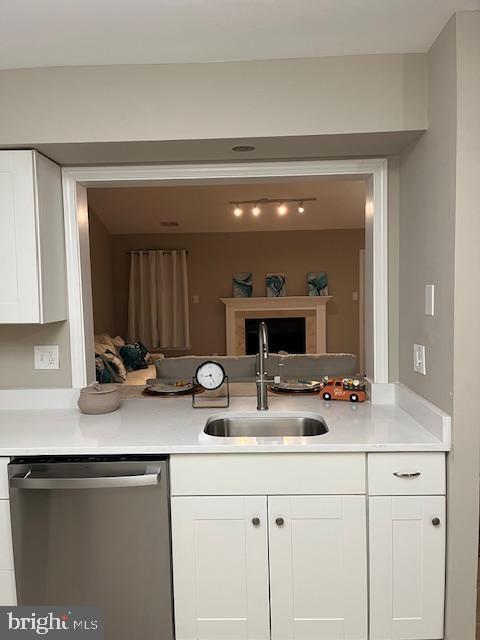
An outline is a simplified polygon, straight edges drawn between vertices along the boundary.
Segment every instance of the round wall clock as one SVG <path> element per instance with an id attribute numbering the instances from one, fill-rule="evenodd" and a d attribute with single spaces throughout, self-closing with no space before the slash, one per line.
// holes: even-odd
<path id="1" fill-rule="evenodd" d="M 195 376 L 197 381 L 204 389 L 211 390 L 217 389 L 224 383 L 226 375 L 222 365 L 214 361 L 206 361 L 198 366 Z"/>

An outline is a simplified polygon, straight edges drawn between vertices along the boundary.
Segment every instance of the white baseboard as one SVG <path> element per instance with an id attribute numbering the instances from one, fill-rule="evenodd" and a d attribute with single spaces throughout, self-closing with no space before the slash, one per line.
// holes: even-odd
<path id="1" fill-rule="evenodd" d="M 24 389 L 0 390 L 0 410 L 30 410 L 53 409 L 68 409 L 76 407 L 79 394 L 79 389 L 71 388 L 56 388 L 54 389 Z"/>
<path id="2" fill-rule="evenodd" d="M 394 385 L 395 391 L 395 402 L 397 406 L 413 417 L 416 421 L 433 434 L 437 438 L 446 444 L 450 449 L 451 445 L 451 417 L 436 406 L 404 385 L 398 383 Z"/>

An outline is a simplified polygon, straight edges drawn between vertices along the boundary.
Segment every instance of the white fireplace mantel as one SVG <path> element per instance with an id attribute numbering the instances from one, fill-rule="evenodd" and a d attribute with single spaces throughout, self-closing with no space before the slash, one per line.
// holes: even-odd
<path id="1" fill-rule="evenodd" d="M 306 353 L 326 353 L 326 305 L 333 296 L 288 296 L 284 297 L 220 298 L 225 305 L 226 319 L 226 355 L 245 355 L 245 318 L 291 317 L 306 317 Z"/>

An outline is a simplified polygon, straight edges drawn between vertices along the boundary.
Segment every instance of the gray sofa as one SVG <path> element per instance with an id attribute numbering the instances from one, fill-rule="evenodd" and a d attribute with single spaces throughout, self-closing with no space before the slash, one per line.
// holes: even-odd
<path id="1" fill-rule="evenodd" d="M 290 354 L 286 355 L 270 354 L 267 365 L 268 375 L 280 375 L 282 379 L 310 378 L 315 379 L 324 375 L 339 376 L 355 376 L 358 372 L 358 364 L 356 355 L 348 354 L 329 353 L 325 354 Z M 205 361 L 210 359 L 222 364 L 231 382 L 248 382 L 254 380 L 256 376 L 256 355 L 246 356 L 185 356 L 160 359 L 155 362 L 157 379 L 189 379 L 193 377 L 198 366 Z"/>

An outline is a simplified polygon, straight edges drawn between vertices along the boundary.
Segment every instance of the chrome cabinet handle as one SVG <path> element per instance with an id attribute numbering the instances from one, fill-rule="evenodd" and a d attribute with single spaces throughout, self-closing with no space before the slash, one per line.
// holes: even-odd
<path id="1" fill-rule="evenodd" d="M 412 478 L 419 477 L 422 473 L 417 471 L 418 472 L 395 472 L 392 474 L 398 478 Z"/>
<path id="2" fill-rule="evenodd" d="M 56 477 L 50 476 L 32 475 L 30 471 L 25 474 L 10 477 L 10 487 L 14 488 L 34 490 L 41 489 L 82 489 L 105 488 L 134 487 L 157 485 L 160 481 L 160 467 L 152 469 L 150 467 L 145 474 L 121 476 L 87 477 Z"/>
<path id="3" fill-rule="evenodd" d="M 284 519 L 280 517 L 277 517 L 275 521 L 277 525 L 278 526 L 280 527 L 284 525 Z"/>
<path id="4" fill-rule="evenodd" d="M 254 526 L 259 526 L 260 524 L 260 519 L 257 517 L 252 518 L 252 521 L 251 521 Z"/>

